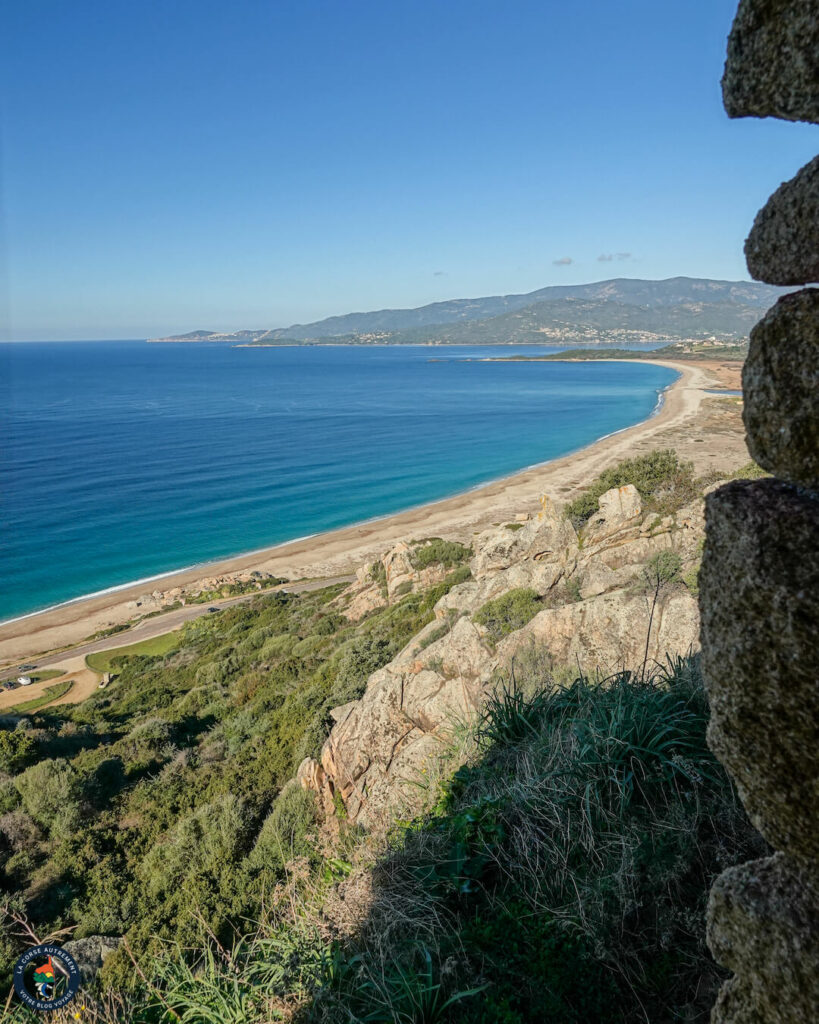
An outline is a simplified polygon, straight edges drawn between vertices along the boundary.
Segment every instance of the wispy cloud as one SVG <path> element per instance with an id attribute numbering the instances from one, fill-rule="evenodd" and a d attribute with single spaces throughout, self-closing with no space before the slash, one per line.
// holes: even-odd
<path id="1" fill-rule="evenodd" d="M 614 253 L 602 254 L 597 258 L 599 262 L 623 261 L 632 259 L 632 254 L 627 252 L 621 252 L 619 253 Z"/>
<path id="2" fill-rule="evenodd" d="M 446 272 L 442 270 L 437 270 L 433 272 L 433 276 L 439 277 L 442 276 L 447 276 Z"/>
<path id="3" fill-rule="evenodd" d="M 553 261 L 553 265 L 558 266 L 566 266 L 570 265 L 574 262 L 572 258 L 567 256 Z"/>

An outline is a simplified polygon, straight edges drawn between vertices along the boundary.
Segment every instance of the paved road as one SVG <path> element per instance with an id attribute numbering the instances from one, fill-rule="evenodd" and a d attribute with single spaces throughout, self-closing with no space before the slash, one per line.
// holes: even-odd
<path id="1" fill-rule="evenodd" d="M 24 664 L 36 664 L 38 669 L 61 664 L 68 659 L 144 641 L 180 628 L 184 623 L 208 614 L 208 607 L 223 608 L 246 602 L 260 595 L 258 590 L 247 594 L 215 600 L 206 604 L 188 605 L 148 619 L 127 630 L 93 641 L 82 644 L 56 654 L 33 658 Z M 276 590 L 292 593 L 301 593 L 321 589 L 335 584 L 352 582 L 355 578 L 352 574 L 319 580 L 288 584 L 265 592 Z M 19 671 L 19 666 L 4 670 L 4 675 L 12 676 Z"/>

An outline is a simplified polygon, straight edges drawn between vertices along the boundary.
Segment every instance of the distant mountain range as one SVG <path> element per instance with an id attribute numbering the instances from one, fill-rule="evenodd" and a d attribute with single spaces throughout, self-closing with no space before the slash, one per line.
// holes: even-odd
<path id="1" fill-rule="evenodd" d="M 263 345 L 350 343 L 355 344 L 616 344 L 710 338 L 729 341 L 742 340 L 771 304 L 787 290 L 755 282 L 735 282 L 678 277 L 665 280 L 616 279 L 582 285 L 554 286 L 523 294 L 443 301 L 412 309 L 384 310 L 335 316 L 310 324 L 263 330 L 245 330 L 227 333 L 200 330 L 181 335 L 148 340 L 171 342 L 216 342 Z"/>

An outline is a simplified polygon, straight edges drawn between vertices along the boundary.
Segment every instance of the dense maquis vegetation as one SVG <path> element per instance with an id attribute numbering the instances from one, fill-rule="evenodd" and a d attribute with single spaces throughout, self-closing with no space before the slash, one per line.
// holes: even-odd
<path id="1" fill-rule="evenodd" d="M 6 719 L 0 731 L 0 864 L 3 888 L 40 934 L 76 924 L 75 937 L 97 933 L 126 936 L 137 956 L 172 938 L 188 946 L 201 945 L 209 932 L 226 941 L 244 916 L 258 916 L 264 887 L 275 882 L 283 857 L 270 854 L 278 822 L 289 813 L 277 797 L 304 756 L 317 753 L 330 725 L 329 710 L 359 696 L 369 674 L 388 661 L 432 616 L 432 605 L 453 583 L 449 580 L 423 595 L 410 595 L 353 627 L 330 606 L 338 587 L 296 597 L 277 593 L 190 623 L 177 635 L 173 649 L 154 656 L 133 656 L 114 663 L 115 681 L 79 706 L 47 710 L 18 722 Z M 0 950 L 4 977 L 22 946 L 6 926 Z M 122 957 L 105 966 L 112 982 L 132 973 Z"/>
<path id="2" fill-rule="evenodd" d="M 313 798 L 291 783 L 284 788 L 244 860 L 230 860 L 246 883 L 289 862 L 287 878 L 249 935 L 224 947 L 214 935 L 139 957 L 146 981 L 125 970 L 103 972 L 122 988 L 93 1019 L 104 1022 L 258 1024 L 285 1018 L 313 1024 L 409 1022 L 413 1024 L 519 1024 L 541 1020 L 564 1024 L 624 1024 L 638 1019 L 663 1024 L 681 1020 L 706 1023 L 721 974 L 704 947 L 704 910 L 711 881 L 726 866 L 764 852 L 727 778 L 705 743 L 707 707 L 696 658 L 677 659 L 645 679 L 626 673 L 600 681 L 581 676 L 560 686 L 534 655 L 518 666 L 516 677 L 502 680 L 482 719 L 461 740 L 450 770 L 429 787 L 429 812 L 376 841 L 339 821 L 333 857 L 317 853 Z M 218 851 L 227 856 L 244 826 L 236 804 L 244 797 L 222 792 L 215 817 L 212 798 L 180 819 L 168 857 L 146 842 L 153 887 L 143 896 L 147 914 L 169 876 L 186 875 L 178 844 L 185 832 L 200 874 L 215 883 Z M 191 916 L 202 912 L 203 890 L 186 880 Z M 356 893 L 364 876 L 371 879 L 363 918 L 355 915 Z M 223 882 L 222 899 L 231 892 L 237 905 L 248 899 Z M 18 757 L 31 753 L 24 739 Z M 54 824 L 64 836 L 68 820 Z"/>

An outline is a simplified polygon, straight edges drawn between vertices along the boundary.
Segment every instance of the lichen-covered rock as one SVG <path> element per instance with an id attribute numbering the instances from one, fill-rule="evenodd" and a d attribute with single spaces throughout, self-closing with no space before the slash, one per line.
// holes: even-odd
<path id="1" fill-rule="evenodd" d="M 746 261 L 752 277 L 776 285 L 800 285 L 819 281 L 819 155 L 798 172 L 796 176 L 779 187 L 758 214 L 745 244 Z"/>
<path id="2" fill-rule="evenodd" d="M 780 478 L 813 489 L 819 488 L 819 289 L 806 289 L 783 297 L 752 330 L 748 357 L 743 369 L 744 420 L 748 436 L 749 451 L 760 465 Z"/>
<path id="3" fill-rule="evenodd" d="M 642 514 L 642 504 L 639 492 L 634 485 L 629 484 L 618 488 L 613 488 L 603 494 L 598 500 L 598 511 L 588 521 L 583 530 L 584 547 L 598 544 L 616 534 L 622 534 L 624 530 L 632 529 L 635 536 L 639 534 Z"/>
<path id="4" fill-rule="evenodd" d="M 764 479 L 729 483 L 706 498 L 706 546 L 699 576 L 703 670 L 711 704 L 709 744 L 734 778 L 751 819 L 770 843 L 803 865 L 819 864 L 819 587 L 819 499 L 778 480 Z"/>
<path id="5" fill-rule="evenodd" d="M 473 716 L 484 701 L 484 684 L 482 677 L 488 658 L 478 628 L 467 618 L 461 618 L 443 635 L 419 650 L 419 646 L 434 636 L 441 623 L 430 624 L 393 661 L 370 676 L 363 698 L 344 707 L 321 752 L 321 776 L 312 763 L 301 772 L 303 783 L 319 791 L 325 804 L 332 804 L 332 795 L 338 792 L 350 819 L 368 826 L 385 819 L 400 808 L 409 814 L 423 796 L 418 786 L 424 764 L 440 747 L 453 723 Z"/>
<path id="6" fill-rule="evenodd" d="M 736 974 L 720 998 L 712 1018 L 713 1024 L 737 1024 L 744 1021 L 763 1021 L 767 1024 L 810 1024 L 819 1012 L 819 907 L 816 893 L 782 853 L 769 858 L 749 862 L 729 869 L 718 878 L 711 891 L 708 912 L 708 944 L 716 960 Z"/>
<path id="7" fill-rule="evenodd" d="M 64 943 L 63 947 L 73 958 L 79 967 L 83 983 L 87 985 L 92 982 L 103 965 L 105 959 L 119 948 L 123 941 L 122 937 L 98 935 L 92 935 Z"/>
<path id="8" fill-rule="evenodd" d="M 478 579 L 527 560 L 538 562 L 548 561 L 560 563 L 577 550 L 577 536 L 571 524 L 547 498 L 543 503 L 543 510 L 537 517 L 526 522 L 518 529 L 510 529 L 506 524 L 483 532 L 473 542 L 474 553 L 470 566 L 473 576 Z"/>
<path id="9" fill-rule="evenodd" d="M 728 41 L 727 57 L 722 86 L 725 109 L 731 117 L 758 116 L 774 116 L 785 120 L 819 122 L 819 21 L 814 3 L 809 0 L 741 0 Z"/>

